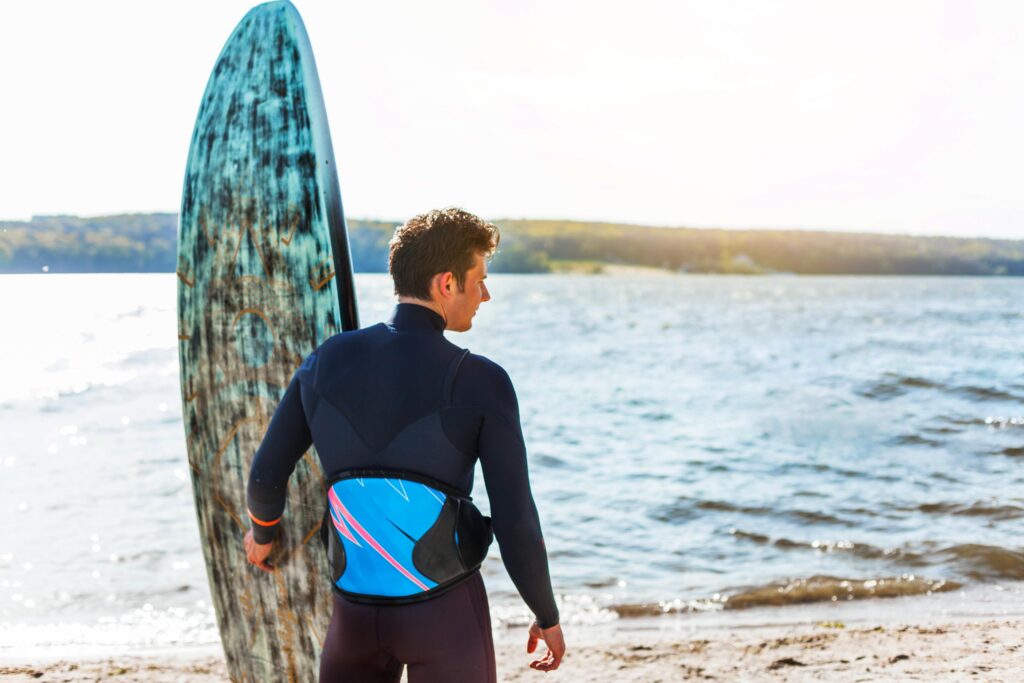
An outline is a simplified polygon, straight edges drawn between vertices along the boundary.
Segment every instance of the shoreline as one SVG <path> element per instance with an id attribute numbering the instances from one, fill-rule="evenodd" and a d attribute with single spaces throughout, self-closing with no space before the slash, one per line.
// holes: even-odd
<path id="1" fill-rule="evenodd" d="M 924 678 L 952 682 L 978 676 L 975 680 L 1012 682 L 1024 665 L 1024 654 L 1019 637 L 1024 620 L 1013 618 L 921 624 L 906 623 L 850 628 L 811 624 L 751 627 L 733 630 L 713 629 L 705 633 L 629 627 L 610 631 L 597 627 L 584 627 L 570 631 L 570 649 L 560 669 L 544 676 L 544 680 L 631 681 L 650 683 L 684 680 L 728 681 L 751 680 L 851 682 Z M 113 655 L 96 659 L 77 660 L 57 657 L 47 661 L 0 662 L 0 677 L 13 683 L 32 681 L 78 683 L 115 678 L 124 683 L 210 683 L 227 680 L 227 668 L 219 652 L 195 650 L 188 652 L 169 650 L 163 653 Z M 499 681 L 517 683 L 541 680 L 527 665 L 535 655 L 525 653 L 525 638 L 504 634 L 495 639 Z"/>
<path id="2" fill-rule="evenodd" d="M 561 669 L 544 677 L 592 681 L 761 680 L 796 681 L 855 681 L 898 680 L 919 677 L 940 681 L 960 681 L 975 675 L 986 681 L 1013 681 L 1024 666 L 1024 646 L 1019 642 L 1024 623 L 1024 602 L 1020 585 L 1007 590 L 992 586 L 950 594 L 673 615 L 615 620 L 604 624 L 565 626 L 569 650 Z M 218 643 L 106 653 L 81 651 L 81 657 L 47 651 L 18 654 L 0 652 L 0 678 L 12 681 L 61 681 L 76 683 L 114 678 L 125 683 L 168 683 L 186 680 L 197 683 L 227 680 L 227 672 Z M 503 628 L 494 632 L 499 680 L 513 682 L 536 681 L 539 674 L 526 666 L 535 655 L 525 653 L 525 628 Z"/>

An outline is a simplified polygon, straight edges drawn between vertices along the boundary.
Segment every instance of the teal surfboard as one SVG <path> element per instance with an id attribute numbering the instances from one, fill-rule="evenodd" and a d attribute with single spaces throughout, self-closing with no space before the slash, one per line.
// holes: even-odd
<path id="1" fill-rule="evenodd" d="M 325 507 L 323 474 L 315 450 L 305 453 L 290 481 L 287 504 L 274 556 L 275 573 L 265 573 L 248 564 L 241 539 L 248 527 L 245 496 L 248 468 L 282 394 L 303 358 L 331 335 L 358 326 L 346 229 L 326 113 L 310 43 L 298 12 L 288 1 L 259 4 L 242 19 L 218 57 L 200 106 L 188 158 L 178 230 L 178 337 L 184 425 L 200 534 L 212 596 L 232 682 L 314 681 L 332 606 L 330 578 L 317 533 Z"/>

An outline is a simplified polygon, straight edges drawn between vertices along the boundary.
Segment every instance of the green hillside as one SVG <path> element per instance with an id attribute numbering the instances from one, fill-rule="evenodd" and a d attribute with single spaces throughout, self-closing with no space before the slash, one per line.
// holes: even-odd
<path id="1" fill-rule="evenodd" d="M 959 275 L 1024 275 L 1024 241 L 927 237 L 817 231 L 733 230 L 646 227 L 620 224 L 533 220 L 498 220 L 503 240 L 490 268 L 496 272 L 549 272 L 553 270 L 601 271 L 603 263 L 642 266 L 697 273 L 900 274 Z M 51 216 L 35 217 L 29 222 L 0 222 L 0 273 L 71 272 L 173 272 L 175 268 L 176 214 L 127 214 L 101 217 Z M 353 219 L 348 221 L 353 260 L 356 272 L 386 272 L 388 242 L 396 223 Z"/>

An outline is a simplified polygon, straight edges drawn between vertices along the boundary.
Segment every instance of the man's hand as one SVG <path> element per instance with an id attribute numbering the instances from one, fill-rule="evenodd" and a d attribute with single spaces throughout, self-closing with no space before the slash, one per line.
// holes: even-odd
<path id="1" fill-rule="evenodd" d="M 536 650 L 539 639 L 544 641 L 548 649 L 546 655 L 541 659 L 536 660 L 530 663 L 529 667 L 542 671 L 552 671 L 558 668 L 565 653 L 565 644 L 560 624 L 546 629 L 541 629 L 535 621 L 530 627 L 527 648 L 527 653 L 532 653 Z"/>
<path id="2" fill-rule="evenodd" d="M 248 561 L 264 571 L 270 572 L 274 571 L 273 567 L 266 561 L 271 553 L 274 543 L 262 544 L 255 542 L 251 528 L 245 535 L 243 541 Z"/>

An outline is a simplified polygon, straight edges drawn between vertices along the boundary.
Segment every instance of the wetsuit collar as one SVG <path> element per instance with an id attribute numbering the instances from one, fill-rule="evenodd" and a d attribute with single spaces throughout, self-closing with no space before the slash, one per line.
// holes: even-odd
<path id="1" fill-rule="evenodd" d="M 442 316 L 425 306 L 412 303 L 400 303 L 395 306 L 390 317 L 386 322 L 390 326 L 400 331 L 406 331 L 417 330 L 443 332 L 445 328 L 445 322 Z"/>

